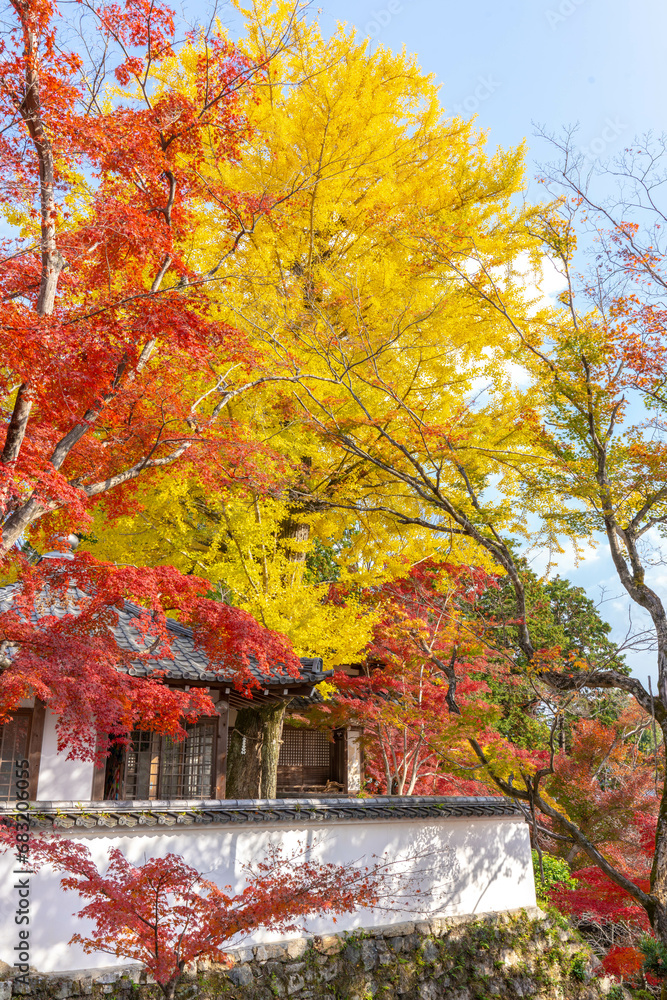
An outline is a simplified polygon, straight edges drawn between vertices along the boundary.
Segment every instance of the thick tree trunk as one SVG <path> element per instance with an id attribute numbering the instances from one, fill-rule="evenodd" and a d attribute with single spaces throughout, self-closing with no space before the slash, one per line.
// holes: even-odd
<path id="1" fill-rule="evenodd" d="M 287 703 L 283 702 L 277 705 L 271 706 L 272 711 L 264 714 L 264 736 L 261 747 L 261 769 L 262 773 L 261 790 L 261 797 L 273 799 L 277 797 L 277 772 L 282 736 L 284 717 Z"/>
<path id="2" fill-rule="evenodd" d="M 229 740 L 226 795 L 230 799 L 276 798 L 277 788 L 277 770 L 286 702 L 257 707 L 248 707 L 239 711 Z"/>
<path id="3" fill-rule="evenodd" d="M 298 564 L 303 564 L 306 558 L 305 543 L 309 541 L 310 527 L 308 524 L 300 523 L 298 519 L 298 513 L 295 511 L 290 513 L 289 518 L 283 522 L 280 528 L 279 537 L 282 541 L 296 543 L 297 547 L 293 548 L 289 544 L 285 545 L 290 562 Z"/>

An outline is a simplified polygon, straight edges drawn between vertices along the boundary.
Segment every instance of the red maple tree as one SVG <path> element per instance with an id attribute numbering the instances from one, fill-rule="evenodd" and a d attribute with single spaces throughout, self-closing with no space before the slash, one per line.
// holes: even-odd
<path id="1" fill-rule="evenodd" d="M 184 970 L 199 958 L 230 964 L 223 946 L 233 938 L 244 935 L 258 927 L 289 931 L 297 930 L 306 916 L 325 913 L 334 915 L 373 905 L 389 891 L 390 864 L 379 862 L 369 867 L 319 863 L 311 859 L 311 849 L 297 850 L 289 856 L 274 846 L 264 860 L 245 867 L 247 885 L 239 894 L 223 890 L 174 853 L 147 860 L 141 865 L 132 865 L 118 849 L 111 849 L 105 874 L 101 874 L 85 845 L 63 838 L 35 841 L 31 847 L 31 859 L 39 865 L 46 864 L 65 873 L 61 885 L 89 901 L 77 914 L 92 921 L 95 928 L 87 935 L 74 935 L 70 942 L 81 944 L 86 953 L 101 952 L 138 961 L 153 975 L 167 1000 L 171 1000 Z"/>
<path id="2" fill-rule="evenodd" d="M 26 695 L 35 694 L 61 715 L 60 745 L 74 755 L 89 757 L 97 752 L 96 733 L 124 733 L 138 724 L 177 734 L 182 719 L 213 709 L 204 694 L 171 691 L 158 680 L 140 682 L 115 668 L 132 666 L 110 636 L 116 608 L 126 597 L 145 607 L 146 650 L 137 655 L 145 661 L 170 655 L 163 610 L 172 609 L 195 626 L 197 642 L 212 642 L 211 669 L 225 659 L 227 673 L 237 665 L 241 687 L 256 683 L 246 668 L 250 654 L 261 663 L 282 662 L 289 674 L 299 666 L 287 642 L 257 625 L 249 615 L 205 601 L 206 582 L 198 578 L 180 579 L 172 569 L 142 570 L 95 565 L 85 556 L 34 566 L 20 546 L 38 524 L 44 544 L 87 526 L 92 505 L 103 500 L 115 514 L 132 508 L 134 485 L 141 476 L 165 474 L 176 462 L 186 463 L 213 488 L 251 478 L 261 486 L 270 480 L 250 431 L 230 418 L 227 403 L 277 375 L 262 368 L 247 339 L 220 320 L 207 289 L 220 278 L 222 264 L 271 209 L 271 198 L 242 196 L 201 173 L 202 162 L 237 160 L 253 130 L 246 113 L 253 87 L 288 37 L 278 38 L 254 64 L 215 28 L 188 35 L 195 48 L 192 86 L 184 86 L 176 59 L 174 13 L 165 3 L 139 0 L 112 3 L 78 0 L 76 22 L 67 23 L 53 0 L 11 0 L 12 25 L 0 43 L 0 203 L 11 219 L 10 235 L 0 241 L 0 388 L 6 432 L 0 444 L 0 552 L 12 590 L 4 590 L 0 616 L 0 641 L 4 670 L 0 684 L 0 717 L 6 718 Z M 189 243 L 199 212 L 212 212 L 228 234 L 216 258 L 199 271 Z"/>
<path id="3" fill-rule="evenodd" d="M 386 794 L 488 794 L 489 784 L 475 780 L 478 767 L 467 741 L 472 734 L 494 738 L 493 725 L 499 711 L 487 697 L 490 692 L 484 676 L 507 674 L 503 659 L 492 659 L 461 611 L 493 580 L 480 569 L 465 570 L 430 558 L 416 565 L 404 577 L 365 591 L 361 596 L 365 605 L 380 615 L 358 674 L 337 671 L 333 679 L 337 689 L 335 699 L 316 708 L 310 715 L 316 722 L 335 726 L 353 722 L 363 726 L 366 777 L 374 789 Z M 344 600 L 343 592 L 333 592 L 331 600 Z"/>

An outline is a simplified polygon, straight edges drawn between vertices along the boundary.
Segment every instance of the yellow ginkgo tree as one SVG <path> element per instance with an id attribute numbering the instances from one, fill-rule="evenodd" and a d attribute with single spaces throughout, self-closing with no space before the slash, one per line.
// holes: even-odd
<path id="1" fill-rule="evenodd" d="M 521 426 L 525 398 L 510 376 L 515 348 L 509 348 L 503 319 L 482 294 L 497 281 L 518 314 L 528 315 L 531 303 L 523 288 L 526 266 L 538 267 L 540 243 L 530 229 L 536 213 L 522 204 L 523 149 L 486 153 L 485 137 L 469 122 L 447 116 L 434 83 L 408 55 L 370 47 L 343 27 L 325 39 L 315 21 L 294 21 L 290 6 L 257 1 L 246 14 L 246 31 L 238 45 L 255 64 L 267 50 L 275 53 L 243 109 L 251 126 L 239 157 L 223 162 L 212 145 L 197 168 L 208 195 L 190 229 L 188 255 L 193 269 L 208 274 L 206 290 L 220 323 L 238 329 L 255 352 L 239 360 L 222 350 L 205 372 L 191 371 L 189 391 L 209 392 L 211 371 L 224 402 L 227 426 L 243 429 L 254 461 L 228 469 L 228 487 L 211 492 L 204 474 L 173 473 L 138 496 L 137 513 L 118 518 L 110 507 L 99 509 L 94 550 L 121 561 L 172 564 L 208 576 L 213 590 L 291 638 L 298 653 L 324 655 L 334 664 L 358 658 L 372 626 L 349 597 L 343 607 L 325 602 L 326 583 L 308 570 L 309 560 L 323 544 L 340 578 L 363 585 L 400 576 L 418 561 L 438 553 L 455 562 L 484 562 L 486 555 L 439 513 L 445 531 L 434 538 L 426 510 L 432 508 L 432 490 L 452 489 L 465 510 L 475 507 L 468 480 L 487 485 L 500 474 L 489 452 L 506 457 L 489 506 L 504 527 L 522 525 L 516 509 L 518 458 L 540 461 L 540 453 Z M 197 40 L 160 66 L 155 87 L 192 88 L 205 43 Z M 229 249 L 230 216 L 237 236 Z M 290 39 L 277 52 L 275 39 Z M 463 448 L 467 476 L 460 475 Z"/>

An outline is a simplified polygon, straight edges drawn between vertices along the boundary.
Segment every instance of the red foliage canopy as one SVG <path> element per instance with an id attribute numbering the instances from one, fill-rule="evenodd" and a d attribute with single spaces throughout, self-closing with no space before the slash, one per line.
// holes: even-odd
<path id="1" fill-rule="evenodd" d="M 316 713 L 334 725 L 351 719 L 363 725 L 366 754 L 366 773 L 380 791 L 390 794 L 489 794 L 488 786 L 472 779 L 478 763 L 472 760 L 467 737 L 496 738 L 491 727 L 498 710 L 486 698 L 490 691 L 484 677 L 508 673 L 502 661 L 492 660 L 465 618 L 465 609 L 483 589 L 494 582 L 484 570 L 459 568 L 436 560 L 426 560 L 412 568 L 407 576 L 366 591 L 362 599 L 381 616 L 366 651 L 366 658 L 358 677 L 339 670 L 333 679 L 338 690 L 335 702 L 323 705 Z"/>
<path id="2" fill-rule="evenodd" d="M 244 337 L 220 320 L 206 287 L 218 278 L 222 261 L 271 208 L 270 198 L 241 198 L 201 172 L 205 157 L 218 162 L 239 159 L 252 130 L 247 114 L 255 78 L 261 78 L 274 53 L 268 50 L 255 66 L 218 31 L 189 36 L 195 47 L 193 85 L 184 86 L 174 58 L 174 13 L 164 2 L 78 0 L 76 27 L 65 22 L 53 0 L 11 0 L 14 23 L 0 42 L 0 199 L 17 227 L 0 245 L 0 396 L 6 432 L 0 446 L 0 557 L 6 557 L 8 580 L 19 578 L 0 611 L 0 633 L 5 669 L 0 681 L 0 717 L 8 716 L 24 696 L 37 695 L 61 715 L 59 742 L 74 756 L 92 757 L 99 751 L 98 734 L 127 733 L 135 724 L 178 735 L 182 720 L 213 709 L 204 692 L 172 692 L 160 680 L 140 681 L 116 668 L 170 656 L 163 609 L 177 609 L 181 620 L 189 620 L 213 663 L 237 668 L 239 686 L 248 691 L 255 681 L 246 668 L 250 654 L 262 664 L 284 663 L 287 674 L 299 667 L 286 639 L 262 629 L 248 614 L 206 600 L 206 581 L 179 577 L 172 569 L 142 570 L 97 565 L 79 555 L 72 563 L 30 565 L 16 549 L 39 523 L 43 539 L 86 527 L 92 505 L 103 497 L 116 514 L 130 508 L 136 478 L 187 461 L 212 487 L 251 476 L 261 485 L 269 476 L 252 458 L 257 448 L 250 435 L 228 416 L 228 402 L 270 378 Z M 121 599 L 133 598 L 146 608 L 146 648 L 131 656 L 118 650 L 109 631 Z M 193 265 L 190 238 L 199 214 L 208 207 L 229 237 L 202 272 Z M 111 101 L 104 89 L 109 78 L 115 87 Z M 86 44 L 71 40 L 80 26 Z"/>
<path id="3" fill-rule="evenodd" d="M 0 676 L 0 719 L 9 717 L 23 698 L 36 695 L 58 713 L 59 748 L 72 757 L 99 760 L 106 754 L 111 733 L 117 741 L 134 728 L 153 730 L 178 738 L 185 735 L 183 723 L 216 712 L 205 688 L 192 686 L 187 693 L 164 684 L 164 661 L 173 657 L 164 607 L 178 608 L 193 624 L 195 639 L 208 657 L 210 671 L 235 680 L 236 686 L 250 694 L 260 684 L 249 668 L 251 658 L 266 671 L 280 664 L 286 676 L 299 676 L 300 665 L 286 638 L 261 626 L 247 612 L 204 599 L 208 581 L 194 576 L 184 576 L 169 566 L 152 569 L 120 568 L 96 562 L 85 553 L 72 560 L 46 560 L 36 568 L 24 562 L 21 585 L 4 592 L 11 604 L 0 616 L 0 634 L 10 655 Z M 136 649 L 122 649 L 112 631 L 125 598 L 141 593 L 147 611 L 132 620 L 137 638 Z M 129 672 L 140 666 L 152 670 L 151 678 L 133 676 Z"/>

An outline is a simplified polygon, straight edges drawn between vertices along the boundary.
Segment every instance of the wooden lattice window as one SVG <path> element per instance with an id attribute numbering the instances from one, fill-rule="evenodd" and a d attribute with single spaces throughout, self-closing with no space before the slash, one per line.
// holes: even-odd
<path id="1" fill-rule="evenodd" d="M 32 710 L 17 710 L 14 715 L 13 719 L 0 727 L 0 801 L 7 801 L 16 799 L 16 761 L 25 760 L 29 758 Z"/>
<path id="2" fill-rule="evenodd" d="M 284 794 L 291 791 L 302 791 L 312 787 L 325 786 L 332 778 L 332 742 L 328 733 L 319 730 L 291 727 L 286 725 L 283 728 L 282 741 L 278 765 L 278 792 Z"/>
<path id="3" fill-rule="evenodd" d="M 214 793 L 217 720 L 208 718 L 186 726 L 187 738 L 179 742 L 152 732 L 136 731 L 131 734 L 131 746 L 125 751 L 113 754 L 107 763 L 104 799 L 141 800 L 210 798 Z"/>

